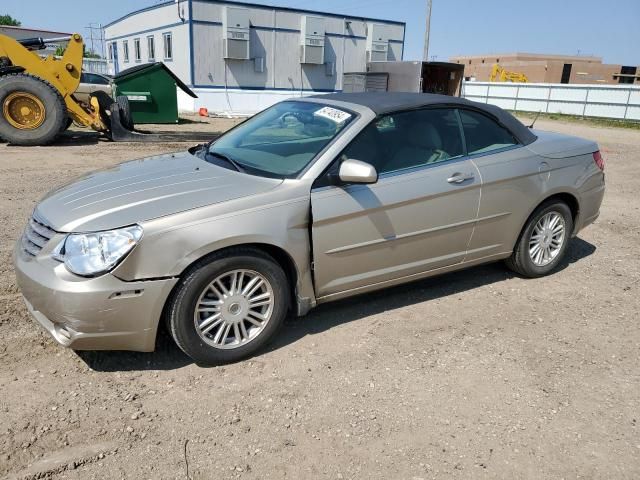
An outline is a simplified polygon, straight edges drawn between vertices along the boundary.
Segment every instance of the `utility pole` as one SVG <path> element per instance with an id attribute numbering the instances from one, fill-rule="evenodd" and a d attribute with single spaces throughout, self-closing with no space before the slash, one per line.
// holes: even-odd
<path id="1" fill-rule="evenodd" d="M 428 56 L 429 45 L 430 29 L 431 18 L 432 6 L 432 0 L 427 0 L 426 24 L 424 42 L 423 61 L 428 61 L 429 57 Z"/>

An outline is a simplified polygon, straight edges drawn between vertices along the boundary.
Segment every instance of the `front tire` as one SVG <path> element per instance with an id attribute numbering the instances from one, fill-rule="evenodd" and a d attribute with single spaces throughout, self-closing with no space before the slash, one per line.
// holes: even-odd
<path id="1" fill-rule="evenodd" d="M 68 118 L 66 106 L 60 93 L 49 83 L 39 78 L 23 73 L 0 76 L 0 136 L 13 145 L 32 146 L 46 145 L 54 141 L 64 127 Z"/>
<path id="2" fill-rule="evenodd" d="M 507 267 L 524 277 L 533 278 L 544 276 L 552 272 L 561 262 L 566 252 L 573 230 L 573 217 L 570 209 L 564 201 L 552 200 L 541 204 L 530 217 L 525 226 L 510 258 L 506 260 Z"/>
<path id="3" fill-rule="evenodd" d="M 127 96 L 118 96 L 116 99 L 116 103 L 118 104 L 120 111 L 120 119 L 122 124 L 124 128 L 130 131 L 134 131 L 134 123 L 130 106 L 129 100 Z"/>
<path id="4" fill-rule="evenodd" d="M 288 311 L 290 299 L 287 277 L 283 270 L 269 255 L 255 249 L 232 249 L 207 258 L 192 267 L 179 284 L 167 307 L 167 321 L 170 333 L 179 348 L 200 364 L 215 365 L 238 361 L 253 354 L 267 344 L 279 329 Z"/>

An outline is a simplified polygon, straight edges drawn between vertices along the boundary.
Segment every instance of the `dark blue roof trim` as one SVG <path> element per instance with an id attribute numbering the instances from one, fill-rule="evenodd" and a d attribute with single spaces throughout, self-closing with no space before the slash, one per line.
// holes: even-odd
<path id="1" fill-rule="evenodd" d="M 331 13 L 314 10 L 300 9 L 266 5 L 244 2 L 235 2 L 216 0 L 193 0 L 205 3 L 207 2 L 228 5 L 234 5 L 271 10 L 286 11 L 297 13 L 301 13 L 318 15 L 336 18 L 344 18 L 352 20 L 358 20 L 378 22 L 406 27 L 406 23 L 398 21 L 366 17 L 353 16 L 344 14 Z M 169 1 L 134 11 L 115 20 L 104 26 L 105 29 L 127 18 L 144 12 L 171 5 L 175 5 L 175 1 Z M 193 22 L 199 22 L 194 19 Z"/>

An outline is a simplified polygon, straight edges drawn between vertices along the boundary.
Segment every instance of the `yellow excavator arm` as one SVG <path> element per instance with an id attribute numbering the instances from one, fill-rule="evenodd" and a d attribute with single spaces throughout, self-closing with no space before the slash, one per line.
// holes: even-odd
<path id="1" fill-rule="evenodd" d="M 498 81 L 501 82 L 528 83 L 528 78 L 525 74 L 517 72 L 507 71 L 497 63 L 493 65 L 489 81 L 492 82 Z"/>

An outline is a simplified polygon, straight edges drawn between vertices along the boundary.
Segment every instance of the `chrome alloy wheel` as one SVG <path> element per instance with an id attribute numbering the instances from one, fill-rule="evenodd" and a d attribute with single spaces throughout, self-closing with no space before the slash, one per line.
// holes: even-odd
<path id="1" fill-rule="evenodd" d="M 566 229 L 564 217 L 557 212 L 552 211 L 547 213 L 536 223 L 529 241 L 529 255 L 535 266 L 541 267 L 545 266 L 552 262 L 560 252 L 565 240 Z"/>
<path id="2" fill-rule="evenodd" d="M 195 328 L 199 336 L 208 344 L 219 349 L 233 349 L 245 345 L 254 339 L 264 330 L 272 315 L 274 307 L 274 293 L 269 281 L 262 275 L 255 271 L 242 269 L 230 271 L 216 277 L 202 292 L 195 306 L 194 317 Z"/>

